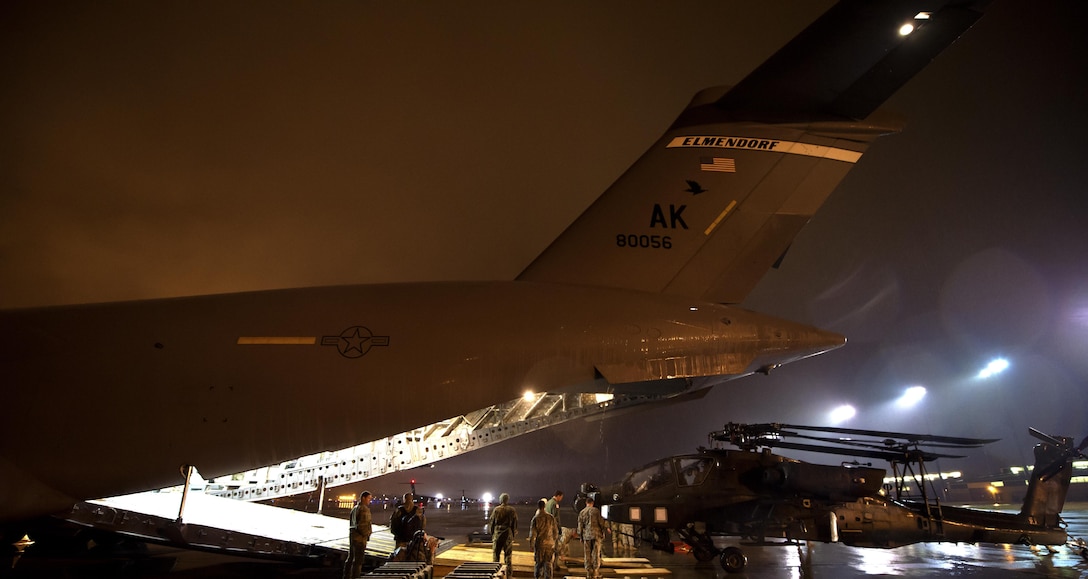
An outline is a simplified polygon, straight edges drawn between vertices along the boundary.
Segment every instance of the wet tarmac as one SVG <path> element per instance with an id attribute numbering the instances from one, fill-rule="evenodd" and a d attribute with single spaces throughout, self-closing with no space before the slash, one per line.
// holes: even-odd
<path id="1" fill-rule="evenodd" d="M 605 549 L 605 556 L 646 557 L 654 567 L 669 569 L 671 578 L 680 579 L 790 578 L 913 577 L 1017 578 L 1036 577 L 1088 578 L 1088 561 L 1076 550 L 1060 546 L 1055 552 L 1014 545 L 980 545 L 945 543 L 915 545 L 888 550 L 852 548 L 837 544 L 808 543 L 799 545 L 757 546 L 739 545 L 748 557 L 748 564 L 743 573 L 727 574 L 716 561 L 699 562 L 689 553 L 670 554 L 642 545 L 635 551 Z M 81 577 L 188 578 L 293 577 L 331 578 L 340 576 L 340 569 L 333 567 L 308 567 L 150 545 L 146 550 L 120 556 L 90 557 L 67 557 L 36 555 L 32 547 L 13 570 L 0 570 L 0 575 L 16 577 Z M 486 516 L 482 508 L 467 509 L 432 509 L 428 511 L 428 531 L 457 543 L 465 543 L 472 532 L 484 530 Z M 1088 503 L 1068 504 L 1064 514 L 1071 537 L 1088 538 Z M 523 528 L 515 549 L 528 550 L 525 541 L 533 507 L 518 506 Z M 584 576 L 578 564 L 572 563 L 567 576 Z M 572 547 L 572 557 L 581 557 L 580 545 L 575 542 Z M 383 520 L 383 511 L 374 512 L 375 521 Z M 572 524 L 574 515 L 568 508 L 565 513 Z M 626 576 L 642 579 L 637 573 Z M 646 579 L 661 576 L 648 574 Z"/>

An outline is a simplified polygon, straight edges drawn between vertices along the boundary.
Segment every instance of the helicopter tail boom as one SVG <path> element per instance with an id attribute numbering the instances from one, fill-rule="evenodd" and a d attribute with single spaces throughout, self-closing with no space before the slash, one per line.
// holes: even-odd
<path id="1" fill-rule="evenodd" d="M 1073 447 L 1073 439 L 1066 437 L 1052 437 L 1031 428 L 1030 433 L 1044 442 L 1035 446 L 1035 466 L 1031 474 L 1020 516 L 1027 519 L 1030 524 L 1053 527 L 1058 525 L 1072 476 L 1071 462 L 1077 458 L 1084 458 L 1083 450 L 1088 444 L 1087 437 L 1077 447 Z"/>

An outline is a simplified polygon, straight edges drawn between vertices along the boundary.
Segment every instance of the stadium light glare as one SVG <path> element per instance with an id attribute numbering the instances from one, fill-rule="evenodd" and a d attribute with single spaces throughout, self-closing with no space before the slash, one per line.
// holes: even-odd
<path id="1" fill-rule="evenodd" d="M 991 361 L 978 373 L 977 377 L 981 379 L 987 379 L 1003 372 L 1011 366 L 1006 358 L 996 358 Z"/>
<path id="2" fill-rule="evenodd" d="M 914 406 L 920 402 L 926 395 L 927 391 L 925 387 L 916 385 L 907 388 L 901 396 L 896 401 L 896 405 L 901 408 L 909 408 Z"/>

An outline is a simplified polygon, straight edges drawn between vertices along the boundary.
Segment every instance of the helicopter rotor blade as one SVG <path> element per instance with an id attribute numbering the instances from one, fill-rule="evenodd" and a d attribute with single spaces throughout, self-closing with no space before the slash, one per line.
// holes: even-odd
<path id="1" fill-rule="evenodd" d="M 888 446 L 882 441 L 871 441 L 815 436 L 796 433 L 783 432 L 782 434 L 801 439 L 853 447 L 868 448 L 879 450 L 887 450 Z"/>
<path id="2" fill-rule="evenodd" d="M 777 440 L 768 442 L 765 446 L 811 452 L 877 459 L 900 463 L 923 461 L 928 462 L 940 458 L 963 458 L 963 456 L 932 453 L 916 450 L 901 452 L 897 452 L 893 450 L 879 450 L 859 448 L 839 448 L 803 443 Z"/>
<path id="3" fill-rule="evenodd" d="M 1061 450 L 1061 455 L 1042 469 L 1038 469 L 1037 475 L 1042 482 L 1048 480 L 1059 473 L 1068 463 L 1077 458 L 1087 458 L 1083 452 L 1088 445 L 1088 435 L 1074 448 L 1072 438 L 1068 437 L 1058 438 L 1042 432 L 1034 428 L 1029 427 L 1029 433 L 1034 437 Z"/>
<path id="4" fill-rule="evenodd" d="M 1071 439 L 1061 439 L 1050 435 L 1032 427 L 1029 427 L 1029 434 L 1034 437 L 1055 448 L 1063 450 L 1060 457 L 1051 462 L 1041 469 L 1037 475 L 1040 480 L 1044 481 L 1048 480 L 1060 472 L 1067 462 L 1072 459 L 1073 453 L 1078 451 L 1073 450 Z"/>
<path id="5" fill-rule="evenodd" d="M 951 444 L 932 442 L 920 442 L 900 441 L 887 438 L 880 440 L 870 440 L 835 437 L 814 436 L 786 431 L 779 431 L 780 435 L 834 444 L 870 448 L 882 450 L 899 449 L 914 445 L 930 448 L 947 448 L 958 449 L 974 447 L 978 445 Z"/>
<path id="6" fill-rule="evenodd" d="M 973 448 L 999 440 L 904 433 L 837 427 L 822 427 L 774 423 L 747 424 L 727 423 L 723 430 L 710 433 L 710 439 L 728 443 L 745 450 L 754 450 L 760 448 L 780 448 L 819 453 L 879 459 L 894 463 L 920 463 L 942 458 L 963 458 L 963 455 L 938 453 L 923 447 L 955 449 Z"/>
<path id="7" fill-rule="evenodd" d="M 781 424 L 779 427 L 799 430 L 815 431 L 842 434 L 868 436 L 883 438 L 902 439 L 911 442 L 921 442 L 925 441 L 942 443 L 957 446 L 976 447 L 995 442 L 1001 439 L 988 439 L 944 436 L 928 434 L 919 434 L 835 427 L 819 427 L 799 425 Z"/>
<path id="8" fill-rule="evenodd" d="M 1034 437 L 1042 441 L 1053 445 L 1057 447 L 1061 447 L 1065 445 L 1062 441 L 1052 436 L 1038 430 L 1033 427 L 1029 427 L 1029 434 Z"/>

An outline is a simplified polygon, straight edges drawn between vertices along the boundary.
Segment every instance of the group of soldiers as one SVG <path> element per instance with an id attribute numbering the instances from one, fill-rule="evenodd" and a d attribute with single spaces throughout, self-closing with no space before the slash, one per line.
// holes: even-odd
<path id="1" fill-rule="evenodd" d="M 428 560 L 431 548 L 423 532 L 426 522 L 422 507 L 416 503 L 413 493 L 405 493 L 402 501 L 394 510 L 390 518 L 389 529 L 393 535 L 396 547 L 393 554 L 394 560 Z M 344 566 L 344 579 L 349 579 L 360 576 L 367 544 L 372 533 L 372 514 L 369 507 L 371 500 L 371 493 L 365 490 L 359 496 L 349 515 L 349 554 Z"/>
<path id="2" fill-rule="evenodd" d="M 552 579 L 555 567 L 566 567 L 564 558 L 569 549 L 569 542 L 575 537 L 580 538 L 585 552 L 584 561 L 587 579 L 599 579 L 602 544 L 610 530 L 591 496 L 586 499 L 586 506 L 579 512 L 575 528 L 561 526 L 560 507 L 564 494 L 560 489 L 549 499 L 541 499 L 530 525 L 529 539 L 534 555 L 534 579 Z M 426 520 L 412 493 L 406 493 L 390 518 L 390 528 L 397 546 L 393 557 L 400 553 L 409 560 L 420 560 L 414 550 L 426 548 L 425 544 L 417 544 Z M 371 493 L 364 491 L 359 496 L 349 516 L 349 554 L 344 566 L 344 579 L 350 579 L 360 575 L 367 545 L 372 532 Z M 498 562 L 502 556 L 508 579 L 512 574 L 512 559 L 513 543 L 518 531 L 518 517 L 514 508 L 509 505 L 509 494 L 501 493 L 498 504 L 491 512 L 488 523 L 493 545 L 493 561 Z"/>
<path id="3" fill-rule="evenodd" d="M 592 497 L 586 498 L 586 506 L 578 514 L 576 528 L 562 527 L 559 507 L 564 495 L 560 489 L 549 499 L 540 499 L 530 525 L 529 539 L 534 555 L 534 579 L 551 579 L 555 568 L 566 566 L 564 558 L 569 548 L 569 542 L 576 536 L 581 539 L 585 553 L 584 560 L 587 579 L 598 579 L 600 575 L 601 547 L 609 530 Z M 499 562 L 501 555 L 505 564 L 507 577 L 511 576 L 513 541 L 517 533 L 517 513 L 509 504 L 509 495 L 503 492 L 499 498 L 500 504 L 493 510 L 489 519 L 489 529 L 492 535 L 493 551 L 493 561 Z"/>

